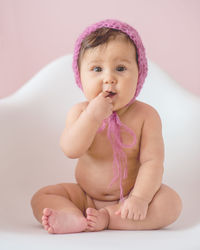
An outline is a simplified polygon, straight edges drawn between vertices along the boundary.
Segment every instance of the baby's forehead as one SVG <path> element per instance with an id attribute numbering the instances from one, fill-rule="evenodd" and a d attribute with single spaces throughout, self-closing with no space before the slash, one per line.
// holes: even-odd
<path id="1" fill-rule="evenodd" d="M 129 40 L 122 38 L 124 37 L 120 37 L 116 39 L 110 39 L 107 43 L 101 44 L 93 48 L 90 48 L 86 50 L 82 59 L 95 61 L 96 60 L 101 59 L 103 62 L 104 56 L 107 56 L 117 60 L 124 59 L 131 60 L 136 58 L 136 51 L 135 47 L 133 43 L 128 41 Z"/>
<path id="2" fill-rule="evenodd" d="M 111 36 L 108 40 L 107 42 L 100 44 L 97 46 L 89 49 L 91 49 L 96 50 L 94 49 L 100 50 L 104 50 L 110 45 L 117 43 L 121 44 L 126 47 L 133 47 L 135 50 L 135 46 L 133 42 L 126 38 L 128 37 L 123 35 L 123 36 L 119 34 L 120 35 L 115 36 Z"/>

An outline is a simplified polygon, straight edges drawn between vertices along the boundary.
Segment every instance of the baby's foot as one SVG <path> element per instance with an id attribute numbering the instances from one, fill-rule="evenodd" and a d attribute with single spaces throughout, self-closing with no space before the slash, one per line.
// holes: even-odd
<path id="1" fill-rule="evenodd" d="M 87 226 L 86 231 L 100 231 L 106 229 L 108 227 L 109 219 L 109 215 L 107 210 L 103 208 L 99 210 L 97 210 L 93 208 L 87 208 L 86 212 L 87 216 L 87 222 L 88 222 Z"/>
<path id="2" fill-rule="evenodd" d="M 72 213 L 61 210 L 59 211 L 48 208 L 43 209 L 42 223 L 44 227 L 49 233 L 60 234 L 71 233 L 75 233 L 80 232 L 85 230 L 87 226 L 87 221 L 85 217 L 75 215 Z"/>

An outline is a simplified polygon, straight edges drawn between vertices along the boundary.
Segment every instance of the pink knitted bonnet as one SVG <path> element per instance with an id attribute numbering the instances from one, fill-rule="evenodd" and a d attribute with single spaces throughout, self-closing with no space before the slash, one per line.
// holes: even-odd
<path id="1" fill-rule="evenodd" d="M 138 95 L 142 87 L 148 71 L 147 65 L 147 61 L 145 53 L 145 50 L 140 37 L 138 33 L 134 28 L 127 24 L 117 20 L 107 19 L 94 24 L 86 28 L 84 32 L 80 35 L 75 44 L 73 59 L 73 68 L 77 85 L 82 89 L 82 85 L 79 72 L 78 64 L 78 60 L 81 46 L 84 39 L 93 32 L 101 28 L 108 28 L 121 31 L 122 32 L 129 36 L 129 37 L 133 42 L 136 48 L 137 53 L 138 73 L 138 80 L 136 89 L 135 94 L 131 101 L 127 105 L 132 104 Z M 103 123 L 99 131 L 100 132 L 107 126 L 107 135 L 111 143 L 113 151 L 113 165 L 114 177 L 110 185 L 118 179 L 119 179 L 120 183 L 120 199 L 123 199 L 122 179 L 125 179 L 127 176 L 127 157 L 122 148 L 130 148 L 134 146 L 136 142 L 136 138 L 134 132 L 124 124 L 120 121 L 119 117 L 116 112 L 114 112 L 110 117 L 103 121 Z M 128 145 L 124 144 L 121 139 L 120 132 L 123 129 L 133 137 L 133 142 Z"/>

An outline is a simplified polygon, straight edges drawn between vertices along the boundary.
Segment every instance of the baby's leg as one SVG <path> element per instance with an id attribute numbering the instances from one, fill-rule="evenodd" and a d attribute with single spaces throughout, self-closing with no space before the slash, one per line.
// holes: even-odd
<path id="1" fill-rule="evenodd" d="M 99 226 L 107 224 L 107 229 L 118 230 L 148 230 L 159 229 L 167 226 L 172 223 L 177 219 L 180 214 L 182 207 L 182 203 L 179 197 L 176 192 L 167 186 L 166 185 L 162 185 L 158 192 L 155 195 L 152 201 L 149 205 L 148 213 L 144 220 L 122 219 L 120 215 L 116 215 L 115 213 L 119 208 L 123 204 L 121 203 L 106 206 L 98 210 L 94 208 L 89 208 L 86 210 L 87 218 L 91 220 L 90 231 L 98 231 L 103 229 Z"/>
<path id="2" fill-rule="evenodd" d="M 59 184 L 45 187 L 39 190 L 32 198 L 31 203 L 34 215 L 39 222 L 43 224 L 44 228 L 50 233 L 73 233 L 78 232 L 85 231 L 87 225 L 87 221 L 84 215 L 87 207 L 94 207 L 92 200 L 88 197 L 78 184 L 70 183 L 62 183 L 64 184 Z"/>
<path id="3" fill-rule="evenodd" d="M 119 208 L 120 204 L 115 205 L 111 206 L 107 206 L 106 209 L 108 211 L 110 218 L 108 229 L 127 230 L 148 230 L 159 229 L 167 226 L 174 222 L 179 216 L 181 212 L 182 208 L 182 203 L 180 198 L 177 193 L 166 185 L 161 185 L 161 187 L 154 197 L 149 206 L 148 212 L 146 217 L 144 220 L 122 219 L 120 215 L 116 215 L 115 213 Z"/>

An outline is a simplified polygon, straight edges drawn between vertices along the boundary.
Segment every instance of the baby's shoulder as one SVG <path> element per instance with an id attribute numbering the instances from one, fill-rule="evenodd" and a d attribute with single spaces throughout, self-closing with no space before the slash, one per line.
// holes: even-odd
<path id="1" fill-rule="evenodd" d="M 136 114 L 145 120 L 155 118 L 155 117 L 160 118 L 158 111 L 153 107 L 152 106 L 148 104 L 137 100 L 137 102 L 136 100 L 133 106 L 133 109 Z"/>

